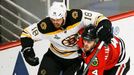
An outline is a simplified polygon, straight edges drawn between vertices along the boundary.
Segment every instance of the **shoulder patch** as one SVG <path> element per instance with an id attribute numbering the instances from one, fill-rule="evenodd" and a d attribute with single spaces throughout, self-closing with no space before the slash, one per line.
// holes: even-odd
<path id="1" fill-rule="evenodd" d="M 81 20 L 82 16 L 82 11 L 79 9 L 73 9 L 71 10 L 70 10 L 72 18 L 75 19 L 76 19 L 79 20 L 77 19 Z"/>
<path id="2" fill-rule="evenodd" d="M 50 20 L 51 19 L 47 17 L 47 18 L 44 19 L 37 24 L 38 26 L 38 30 L 42 33 L 44 34 L 47 33 L 55 31 L 56 29 L 53 24 Z"/>
<path id="3" fill-rule="evenodd" d="M 78 12 L 77 11 L 73 11 L 72 13 L 72 17 L 75 19 L 79 18 L 78 17 Z"/>
<path id="4" fill-rule="evenodd" d="M 41 29 L 46 30 L 47 26 L 48 25 L 44 22 L 43 21 L 40 25 Z"/>
<path id="5" fill-rule="evenodd" d="M 47 29 L 47 25 L 46 20 L 44 20 L 40 21 L 37 25 L 38 25 L 38 29 L 41 33 L 45 33 Z"/>
<path id="6" fill-rule="evenodd" d="M 66 22 L 66 25 L 73 25 L 73 24 L 81 21 L 82 17 L 82 11 L 79 9 L 73 9 L 67 12 Z"/>

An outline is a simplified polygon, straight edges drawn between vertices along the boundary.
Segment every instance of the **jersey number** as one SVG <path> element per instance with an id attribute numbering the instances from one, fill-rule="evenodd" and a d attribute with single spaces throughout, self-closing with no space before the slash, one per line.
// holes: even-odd
<path id="1" fill-rule="evenodd" d="M 91 18 L 92 14 L 87 12 L 83 13 L 85 14 L 85 17 L 83 18 L 90 20 L 91 20 Z"/>
<path id="2" fill-rule="evenodd" d="M 98 75 L 98 70 L 95 70 L 93 71 L 92 72 L 93 75 Z"/>
<path id="3" fill-rule="evenodd" d="M 38 29 L 37 31 L 37 27 L 34 27 L 32 30 L 32 34 L 35 36 L 39 34 Z"/>

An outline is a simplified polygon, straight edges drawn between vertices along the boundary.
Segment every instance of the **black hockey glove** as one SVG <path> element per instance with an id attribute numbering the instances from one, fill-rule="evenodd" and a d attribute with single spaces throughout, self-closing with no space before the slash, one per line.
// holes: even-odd
<path id="1" fill-rule="evenodd" d="M 101 42 L 102 41 L 103 41 L 107 44 L 111 43 L 111 38 L 113 38 L 112 27 L 112 25 L 110 21 L 108 20 L 104 20 L 100 22 L 96 28 L 96 34 Z"/>
<path id="2" fill-rule="evenodd" d="M 35 66 L 39 64 L 39 58 L 37 57 L 35 57 L 35 55 L 34 51 L 32 47 L 27 47 L 23 49 L 22 48 L 22 52 L 25 59 L 27 63 L 31 65 L 31 66 Z"/>

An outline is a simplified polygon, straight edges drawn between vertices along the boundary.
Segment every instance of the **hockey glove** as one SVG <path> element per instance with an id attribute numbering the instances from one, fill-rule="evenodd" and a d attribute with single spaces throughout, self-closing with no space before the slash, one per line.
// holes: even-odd
<path id="1" fill-rule="evenodd" d="M 31 66 L 35 66 L 39 64 L 39 58 L 34 56 L 36 55 L 35 54 L 33 48 L 29 47 L 25 47 L 27 48 L 22 49 L 22 52 L 25 59 L 27 63 L 31 65 Z"/>
<path id="2" fill-rule="evenodd" d="M 112 25 L 110 21 L 108 20 L 104 20 L 100 22 L 96 28 L 96 34 L 101 42 L 102 41 L 103 41 L 107 44 L 111 43 L 111 38 L 113 38 L 112 27 Z"/>

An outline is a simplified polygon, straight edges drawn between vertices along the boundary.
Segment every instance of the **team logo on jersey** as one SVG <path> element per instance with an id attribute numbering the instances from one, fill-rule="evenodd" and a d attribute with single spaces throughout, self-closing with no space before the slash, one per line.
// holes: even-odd
<path id="1" fill-rule="evenodd" d="M 77 41 L 75 34 L 73 35 L 72 35 L 66 38 L 62 41 L 62 44 L 66 46 L 71 47 L 75 45 L 76 45 Z"/>
<path id="2" fill-rule="evenodd" d="M 73 13 L 72 11 L 72 16 L 74 19 L 78 18 L 78 13 L 79 12 L 75 11 Z"/>
<path id="3" fill-rule="evenodd" d="M 96 56 L 92 63 L 92 66 L 98 66 L 98 58 Z"/>
<path id="4" fill-rule="evenodd" d="M 47 27 L 46 23 L 44 22 L 43 21 L 40 25 L 41 29 L 45 30 Z"/>

